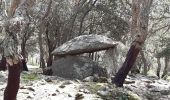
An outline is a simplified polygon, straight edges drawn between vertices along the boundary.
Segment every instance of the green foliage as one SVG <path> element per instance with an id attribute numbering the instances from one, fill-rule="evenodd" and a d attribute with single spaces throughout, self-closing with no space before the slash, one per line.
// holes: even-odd
<path id="1" fill-rule="evenodd" d="M 122 6 L 118 0 L 109 0 L 109 4 L 107 1 L 104 1 L 96 6 L 96 10 L 99 14 L 103 13 L 102 19 L 101 22 L 97 22 L 100 23 L 101 23 L 102 27 L 106 30 L 102 30 L 105 32 L 109 32 L 109 37 L 113 37 L 115 39 L 119 41 L 121 41 L 122 37 L 126 34 L 127 34 L 128 30 L 129 30 L 129 26 L 127 22 L 121 17 L 123 16 L 119 16 L 118 12 L 120 13 L 121 6 Z"/>
<path id="2" fill-rule="evenodd" d="M 162 51 L 157 53 L 156 56 L 157 58 L 168 57 L 169 59 L 170 55 L 170 38 L 164 38 L 162 39 L 161 40 L 162 46 L 166 46 L 165 47 Z"/>
<path id="3" fill-rule="evenodd" d="M 102 85 L 96 84 L 92 84 L 88 87 L 88 91 L 89 89 L 92 93 L 96 93 L 104 100 L 141 100 L 141 98 L 136 94 L 132 92 L 125 90 L 127 89 L 119 88 L 115 87 L 114 85 L 110 86 L 109 85 L 110 91 L 106 90 L 108 91 L 104 91 L 106 92 L 105 95 L 103 95 L 97 92 L 104 89 L 105 85 L 104 86 Z"/>
<path id="4" fill-rule="evenodd" d="M 160 58 L 163 57 L 170 57 L 170 45 L 168 46 L 160 52 L 158 53 L 157 53 L 156 57 Z"/>

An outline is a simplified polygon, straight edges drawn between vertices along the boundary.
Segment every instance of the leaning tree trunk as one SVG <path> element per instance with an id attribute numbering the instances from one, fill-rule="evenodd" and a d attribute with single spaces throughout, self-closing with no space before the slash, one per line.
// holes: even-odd
<path id="1" fill-rule="evenodd" d="M 152 3 L 152 0 L 144 0 L 142 1 L 141 1 L 139 5 L 141 5 L 139 18 L 138 19 L 138 23 L 139 31 L 140 35 L 137 35 L 136 39 L 135 40 L 132 44 L 130 48 L 126 57 L 125 61 L 122 66 L 119 70 L 115 77 L 112 81 L 113 84 L 114 82 L 116 86 L 121 87 L 122 87 L 125 79 L 135 62 L 138 55 L 143 46 L 144 42 L 146 39 L 148 32 L 148 27 L 149 15 L 150 7 Z"/>
<path id="2" fill-rule="evenodd" d="M 114 79 L 113 82 L 114 83 L 117 85 L 115 86 L 122 87 L 125 79 L 127 75 L 131 69 L 135 62 L 136 61 L 136 57 L 138 56 L 140 49 L 141 51 L 140 43 L 139 43 L 135 41 L 131 46 L 127 54 L 126 59 L 122 66 L 119 70 Z"/>

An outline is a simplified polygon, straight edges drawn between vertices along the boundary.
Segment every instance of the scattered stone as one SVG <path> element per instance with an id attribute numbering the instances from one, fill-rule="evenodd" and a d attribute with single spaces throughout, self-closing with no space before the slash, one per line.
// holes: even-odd
<path id="1" fill-rule="evenodd" d="M 111 92 L 105 91 L 101 90 L 103 91 L 99 91 L 96 93 L 100 96 L 109 96 L 107 95 Z"/>
<path id="2" fill-rule="evenodd" d="M 141 81 L 148 83 L 153 83 L 151 80 L 147 79 L 142 79 Z"/>
<path id="3" fill-rule="evenodd" d="M 61 85 L 58 87 L 62 88 L 65 88 L 65 85 Z"/>
<path id="4" fill-rule="evenodd" d="M 75 97 L 75 100 L 82 100 L 84 98 L 83 94 L 77 93 Z"/>
<path id="5" fill-rule="evenodd" d="M 1 88 L 0 91 L 2 91 L 6 88 Z"/>
<path id="6" fill-rule="evenodd" d="M 135 80 L 125 79 L 124 84 L 130 84 L 135 83 Z"/>
<path id="7" fill-rule="evenodd" d="M 93 82 L 94 78 L 93 76 L 88 76 L 90 77 L 86 77 L 84 80 L 83 78 L 83 82 Z"/>
<path id="8" fill-rule="evenodd" d="M 56 96 L 58 94 L 54 93 L 53 92 L 52 96 Z"/>
<path id="9" fill-rule="evenodd" d="M 103 83 L 108 83 L 108 79 L 105 77 L 99 77 L 99 78 L 98 82 Z"/>
<path id="10" fill-rule="evenodd" d="M 25 85 L 28 86 L 32 86 L 34 84 L 31 82 L 29 82 Z"/>
<path id="11" fill-rule="evenodd" d="M 60 92 L 57 88 L 56 91 L 56 92 Z"/>
<path id="12" fill-rule="evenodd" d="M 45 81 L 48 82 L 52 82 L 52 79 L 48 78 L 46 78 Z"/>
<path id="13" fill-rule="evenodd" d="M 65 81 L 61 84 L 64 85 L 69 85 L 74 83 L 69 80 L 66 81 Z"/>
<path id="14" fill-rule="evenodd" d="M 45 80 L 42 80 L 37 84 L 44 85 L 46 84 L 46 81 Z"/>
<path id="15" fill-rule="evenodd" d="M 164 90 L 160 91 L 161 94 L 164 95 L 170 95 L 170 90 Z"/>
<path id="16" fill-rule="evenodd" d="M 131 92 L 128 93 L 128 97 L 129 99 L 127 100 L 142 100 L 138 95 Z"/>
<path id="17" fill-rule="evenodd" d="M 80 83 L 82 82 L 78 79 L 73 80 L 78 83 Z"/>
<path id="18" fill-rule="evenodd" d="M 72 97 L 72 95 L 70 94 L 68 94 L 68 97 Z"/>
<path id="19" fill-rule="evenodd" d="M 27 88 L 27 89 L 34 92 L 36 90 L 34 88 L 30 87 Z"/>
<path id="20" fill-rule="evenodd" d="M 29 94 L 29 92 L 24 92 L 26 91 L 22 92 L 19 92 L 25 94 Z"/>
<path id="21" fill-rule="evenodd" d="M 31 96 L 27 96 L 27 99 L 32 99 L 32 97 Z"/>
<path id="22" fill-rule="evenodd" d="M 80 89 L 79 92 L 84 92 L 82 93 L 88 94 L 91 92 L 86 89 Z"/>
<path id="23" fill-rule="evenodd" d="M 20 89 L 27 89 L 23 86 L 21 86 Z"/>
<path id="24" fill-rule="evenodd" d="M 93 80 L 94 82 L 107 83 L 110 81 L 106 78 L 108 77 L 104 77 L 97 75 L 99 74 L 94 74 L 93 77 L 94 77 Z"/>
<path id="25" fill-rule="evenodd" d="M 150 85 L 152 84 L 147 84 L 146 87 L 149 88 L 154 88 L 156 86 Z"/>
<path id="26" fill-rule="evenodd" d="M 53 72 L 51 67 L 47 67 L 43 69 L 43 73 L 44 75 L 48 75 L 51 76 Z"/>

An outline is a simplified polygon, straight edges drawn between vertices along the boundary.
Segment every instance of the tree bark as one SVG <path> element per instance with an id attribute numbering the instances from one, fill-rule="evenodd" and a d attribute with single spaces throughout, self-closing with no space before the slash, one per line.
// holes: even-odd
<path id="1" fill-rule="evenodd" d="M 6 66 L 6 59 L 3 55 L 2 58 L 0 62 L 0 72 L 1 70 L 5 71 L 7 69 Z"/>
<path id="2" fill-rule="evenodd" d="M 152 2 L 152 0 L 143 0 L 143 1 L 139 3 L 142 3 L 138 5 L 141 5 L 140 12 L 138 20 L 138 26 L 140 35 L 137 35 L 136 39 L 135 40 L 132 44 L 130 48 L 126 57 L 125 61 L 122 66 L 119 70 L 115 77 L 112 81 L 113 84 L 114 82 L 116 86 L 121 87 L 122 87 L 125 79 L 135 62 L 138 55 L 143 46 L 144 42 L 146 39 L 148 33 L 148 29 L 149 13 Z"/>
<path id="3" fill-rule="evenodd" d="M 12 0 L 10 8 L 9 15 L 10 17 L 14 16 L 15 12 L 19 5 L 21 1 L 22 0 Z"/>
<path id="4" fill-rule="evenodd" d="M 46 36 L 46 41 L 48 49 L 48 56 L 47 63 L 47 67 L 51 66 L 53 61 L 53 55 L 51 54 L 53 50 L 54 50 L 56 45 L 55 44 L 57 43 L 52 43 L 57 41 L 51 41 L 53 40 L 49 38 L 53 36 L 50 36 L 49 29 L 48 31 L 49 25 L 48 21 L 47 23 L 45 32 Z"/>
<path id="5" fill-rule="evenodd" d="M 158 66 L 157 71 L 157 75 L 160 79 L 160 75 L 161 67 L 160 58 L 157 58 L 157 62 Z"/>
<path id="6" fill-rule="evenodd" d="M 26 49 L 26 43 L 23 39 L 22 41 L 21 48 L 21 55 L 23 56 L 22 63 L 23 64 L 22 69 L 24 71 L 28 71 L 28 68 L 26 63 L 27 63 L 26 59 L 27 61 L 27 55 L 25 47 Z"/>
<path id="7" fill-rule="evenodd" d="M 130 29 L 131 33 L 131 39 L 134 40 L 136 35 L 139 33 L 138 28 L 138 21 L 140 10 L 140 5 L 139 7 L 140 3 L 139 5 L 140 1 L 141 0 L 133 0 L 132 3 L 132 20 Z M 137 70 L 137 66 L 138 65 L 134 64 L 131 70 L 131 73 L 136 73 L 138 69 Z"/>
<path id="8" fill-rule="evenodd" d="M 165 67 L 163 73 L 161 77 L 163 78 L 167 75 L 168 71 L 168 69 L 167 69 L 169 64 L 170 58 L 166 57 L 165 58 L 164 62 L 165 60 Z"/>
<path id="9" fill-rule="evenodd" d="M 44 54 L 43 46 L 42 37 L 42 31 L 41 31 L 38 33 L 39 37 L 38 35 L 39 39 L 39 43 L 40 53 L 40 66 L 41 68 L 45 68 Z M 41 30 L 41 29 L 40 28 L 40 30 Z"/>
<path id="10" fill-rule="evenodd" d="M 131 30 L 131 35 L 133 38 L 132 39 L 136 38 L 134 37 L 137 33 L 138 32 L 137 27 L 138 29 L 137 24 L 138 20 L 140 11 L 139 0 L 133 0 L 132 7 L 132 17 Z"/>
<path id="11" fill-rule="evenodd" d="M 137 55 L 138 57 L 139 52 L 141 49 L 141 47 L 137 45 L 141 45 L 137 42 L 133 43 L 135 44 L 132 44 L 127 54 L 125 61 L 122 66 L 119 70 L 114 79 L 112 82 L 113 84 L 114 82 L 116 86 L 121 87 L 122 87 L 125 79 L 131 69 L 134 64 L 136 60 Z"/>
<path id="12" fill-rule="evenodd" d="M 8 82 L 6 88 L 4 92 L 4 100 L 16 100 L 17 94 L 19 89 L 20 79 L 20 75 L 21 69 L 20 71 L 21 67 L 21 62 L 19 62 L 19 63 L 11 65 L 9 65 L 8 70 L 9 71 L 8 76 Z"/>
<path id="13" fill-rule="evenodd" d="M 143 72 L 144 75 L 147 75 L 148 70 L 147 66 L 148 68 L 147 60 L 146 59 L 143 51 L 140 51 L 141 57 L 142 60 L 144 65 Z"/>
<path id="14" fill-rule="evenodd" d="M 52 56 L 50 51 L 49 54 L 47 63 L 47 67 L 51 66 L 53 61 L 53 54 Z"/>
<path id="15" fill-rule="evenodd" d="M 40 32 L 38 33 L 39 41 L 40 55 L 40 66 L 41 68 L 45 68 L 44 54 L 43 45 L 43 37 L 42 37 L 44 25 L 43 25 L 45 21 L 44 21 L 47 16 L 48 18 L 48 14 L 49 15 L 52 3 L 52 0 L 49 0 L 48 6 L 45 12 L 45 13 L 41 19 L 38 25 L 40 28 Z"/>

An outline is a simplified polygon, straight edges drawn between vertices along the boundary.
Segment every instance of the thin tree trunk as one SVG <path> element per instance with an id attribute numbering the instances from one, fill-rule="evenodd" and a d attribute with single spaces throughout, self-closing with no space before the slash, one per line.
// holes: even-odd
<path id="1" fill-rule="evenodd" d="M 41 68 L 45 68 L 44 54 L 43 46 L 42 37 L 42 31 L 40 31 L 38 35 L 39 35 L 39 41 L 40 55 L 40 66 Z M 40 30 L 41 30 L 41 29 L 40 28 Z"/>
<path id="2" fill-rule="evenodd" d="M 47 67 L 51 66 L 53 61 L 53 55 L 52 57 L 51 52 L 49 52 L 49 55 L 47 63 Z"/>
<path id="3" fill-rule="evenodd" d="M 40 66 L 41 68 L 45 68 L 44 54 L 43 46 L 43 42 L 42 38 L 43 40 L 42 36 L 43 32 L 43 27 L 45 26 L 43 26 L 45 18 L 49 16 L 47 15 L 49 15 L 52 3 L 52 0 L 49 0 L 48 6 L 45 12 L 45 13 L 41 19 L 39 24 L 38 25 L 40 28 L 40 32 L 38 33 L 39 41 L 40 55 Z"/>
<path id="4" fill-rule="evenodd" d="M 139 0 L 133 0 L 132 7 L 132 17 L 131 30 L 131 35 L 133 38 L 132 39 L 136 38 L 134 37 L 138 32 L 137 33 L 138 29 L 137 31 L 138 26 L 137 28 L 137 23 L 139 16 L 140 11 Z"/>
<path id="5" fill-rule="evenodd" d="M 96 0 L 92 3 L 91 7 L 86 10 L 81 19 L 80 23 L 79 34 L 82 35 L 83 31 L 82 33 L 83 23 L 85 18 L 94 6 L 97 1 L 98 0 Z"/>
<path id="6" fill-rule="evenodd" d="M 157 62 L 158 66 L 157 71 L 157 75 L 160 79 L 160 75 L 161 67 L 160 58 L 157 58 Z"/>
<path id="7" fill-rule="evenodd" d="M 146 59 L 143 51 L 140 51 L 141 57 L 144 65 L 143 74 L 146 75 L 147 75 L 148 68 L 146 67 L 148 67 L 147 64 L 147 60 Z"/>
<path id="8" fill-rule="evenodd" d="M 26 52 L 26 42 L 25 44 L 24 40 L 22 40 L 21 49 L 21 55 L 23 56 L 22 63 L 23 63 L 22 70 L 24 71 L 28 71 L 28 68 L 26 62 L 27 62 L 26 59 L 27 59 Z"/>
<path id="9" fill-rule="evenodd" d="M 46 37 L 46 41 L 48 49 L 48 56 L 47 63 L 47 67 L 51 66 L 53 61 L 53 55 L 51 54 L 55 47 L 53 45 L 56 43 L 52 43 L 52 40 L 50 39 L 49 32 L 49 28 L 48 30 L 49 26 L 49 24 L 47 21 L 45 32 Z M 53 41 L 53 42 L 57 42 L 55 41 Z"/>
<path id="10" fill-rule="evenodd" d="M 169 58 L 167 57 L 166 56 L 164 62 L 165 60 L 165 66 L 162 76 L 161 75 L 162 78 L 166 76 L 168 72 L 168 70 L 167 70 L 169 63 L 168 65 L 169 61 Z"/>

